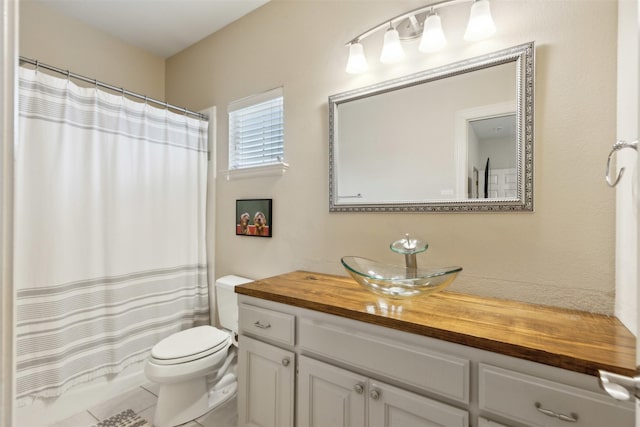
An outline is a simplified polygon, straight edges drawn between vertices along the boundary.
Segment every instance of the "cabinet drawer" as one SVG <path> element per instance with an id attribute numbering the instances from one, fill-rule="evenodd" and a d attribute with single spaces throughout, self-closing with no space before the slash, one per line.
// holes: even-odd
<path id="1" fill-rule="evenodd" d="M 295 317 L 292 315 L 261 308 L 241 303 L 239 315 L 239 327 L 240 331 L 257 337 L 261 337 L 287 345 L 295 345 Z"/>
<path id="2" fill-rule="evenodd" d="M 530 426 L 550 427 L 561 426 L 592 427 L 613 426 L 622 427 L 634 425 L 634 416 L 633 405 L 617 402 L 608 396 L 543 379 L 488 365 L 479 364 L 479 407 L 481 411 L 487 411 Z"/>
<path id="3" fill-rule="evenodd" d="M 300 324 L 300 348 L 349 365 L 362 368 L 370 372 L 395 379 L 402 383 L 411 385 L 466 404 L 469 400 L 469 360 L 414 346 L 398 341 L 368 334 L 351 328 L 347 329 L 334 324 L 303 319 Z"/>

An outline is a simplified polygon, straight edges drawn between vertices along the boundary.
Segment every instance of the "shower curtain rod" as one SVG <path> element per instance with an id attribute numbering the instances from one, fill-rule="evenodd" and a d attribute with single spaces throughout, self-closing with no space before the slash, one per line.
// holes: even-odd
<path id="1" fill-rule="evenodd" d="M 93 79 L 65 70 L 46 64 L 40 62 L 36 60 L 21 56 L 19 57 L 21 65 L 25 63 L 33 65 L 37 68 L 42 68 L 67 76 L 67 78 L 72 78 L 96 85 L 116 92 L 120 92 L 123 96 L 127 96 L 135 98 L 171 109 L 176 110 L 203 120 L 207 120 L 209 119 L 207 115 L 180 107 L 133 92 Z"/>

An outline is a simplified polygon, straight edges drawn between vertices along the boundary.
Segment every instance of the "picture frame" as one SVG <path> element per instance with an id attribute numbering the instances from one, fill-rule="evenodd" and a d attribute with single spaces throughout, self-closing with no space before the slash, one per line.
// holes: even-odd
<path id="1" fill-rule="evenodd" d="M 273 228 L 272 199 L 236 199 L 236 235 L 258 237 L 272 237 L 273 233 Z"/>

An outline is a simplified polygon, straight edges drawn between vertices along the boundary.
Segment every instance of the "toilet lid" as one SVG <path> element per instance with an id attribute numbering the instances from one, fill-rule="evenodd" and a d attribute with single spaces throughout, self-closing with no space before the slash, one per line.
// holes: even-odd
<path id="1" fill-rule="evenodd" d="M 154 359 L 169 360 L 180 359 L 191 356 L 204 356 L 204 353 L 211 353 L 217 350 L 218 347 L 225 347 L 229 341 L 230 335 L 226 332 L 208 325 L 204 325 L 184 330 L 171 335 L 162 340 L 152 348 L 151 355 Z"/>

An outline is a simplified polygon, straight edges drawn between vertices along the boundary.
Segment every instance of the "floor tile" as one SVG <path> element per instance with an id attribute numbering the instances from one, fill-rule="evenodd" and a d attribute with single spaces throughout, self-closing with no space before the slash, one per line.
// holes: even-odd
<path id="1" fill-rule="evenodd" d="M 142 388 L 146 389 L 148 391 L 156 396 L 158 396 L 160 385 L 159 383 L 150 383 L 152 382 L 142 385 Z"/>
<path id="2" fill-rule="evenodd" d="M 136 414 L 147 421 L 152 424 L 153 422 L 154 413 L 156 408 L 156 404 Z"/>
<path id="3" fill-rule="evenodd" d="M 178 427 L 237 427 L 237 402 L 236 398 L 234 398 L 215 409 L 193 421 L 181 425 Z M 155 410 L 155 405 L 137 414 L 152 424 Z"/>
<path id="4" fill-rule="evenodd" d="M 89 413 L 85 411 L 50 425 L 49 427 L 89 427 L 95 425 L 99 421 L 95 418 Z"/>
<path id="5" fill-rule="evenodd" d="M 113 399 L 90 408 L 89 411 L 92 415 L 100 420 L 103 420 L 128 409 L 131 409 L 138 414 L 156 404 L 157 398 L 155 395 L 141 387 L 138 387 Z"/>
<path id="6" fill-rule="evenodd" d="M 196 420 L 202 427 L 237 427 L 238 422 L 237 403 L 237 398 L 233 397 L 228 401 L 206 414 Z"/>
<path id="7" fill-rule="evenodd" d="M 137 415 L 143 418 L 150 423 L 153 423 L 154 412 L 155 412 L 156 407 L 155 405 L 151 407 L 150 407 L 139 413 Z M 195 421 L 190 421 L 190 422 L 176 426 L 179 427 L 202 427 Z"/>

